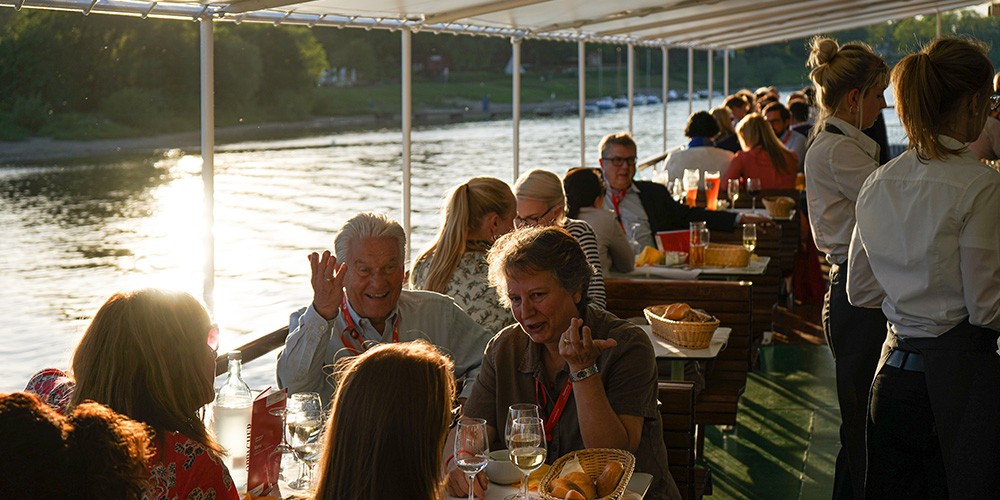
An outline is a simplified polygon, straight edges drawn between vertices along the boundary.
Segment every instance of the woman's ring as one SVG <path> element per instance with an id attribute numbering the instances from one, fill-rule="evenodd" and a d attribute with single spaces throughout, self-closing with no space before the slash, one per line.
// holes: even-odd
<path id="1" fill-rule="evenodd" d="M 569 339 L 563 339 L 563 343 L 568 344 L 572 343 L 571 342 Z"/>

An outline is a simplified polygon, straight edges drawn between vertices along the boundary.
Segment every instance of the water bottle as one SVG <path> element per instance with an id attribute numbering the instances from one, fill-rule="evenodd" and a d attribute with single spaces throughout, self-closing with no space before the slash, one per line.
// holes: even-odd
<path id="1" fill-rule="evenodd" d="M 217 440 L 227 453 L 225 460 L 235 483 L 239 485 L 245 485 L 247 476 L 246 463 L 248 434 L 252 408 L 252 397 L 250 389 L 242 377 L 241 351 L 228 352 L 228 375 L 226 381 L 218 390 L 214 408 L 214 432 Z"/>

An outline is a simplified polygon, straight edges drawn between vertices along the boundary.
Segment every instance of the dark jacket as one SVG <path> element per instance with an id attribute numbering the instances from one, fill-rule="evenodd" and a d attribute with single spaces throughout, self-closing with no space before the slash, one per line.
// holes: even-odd
<path id="1" fill-rule="evenodd" d="M 709 211 L 702 208 L 692 208 L 679 203 L 672 198 L 666 187 L 661 184 L 650 181 L 636 180 L 634 183 L 639 190 L 639 197 L 648 219 L 652 235 L 655 241 L 656 232 L 685 229 L 689 229 L 689 223 L 695 221 L 705 221 L 710 230 L 731 232 L 735 229 L 737 214 L 732 212 L 720 211 Z"/>

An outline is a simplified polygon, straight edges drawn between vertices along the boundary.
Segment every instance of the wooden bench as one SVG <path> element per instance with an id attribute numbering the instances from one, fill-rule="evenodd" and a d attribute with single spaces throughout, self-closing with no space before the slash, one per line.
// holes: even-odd
<path id="1" fill-rule="evenodd" d="M 643 309 L 650 305 L 685 302 L 695 308 L 702 309 L 717 317 L 722 325 L 732 328 L 728 344 L 718 357 L 707 364 L 705 388 L 697 394 L 695 418 L 698 428 L 697 456 L 701 458 L 704 440 L 704 425 L 735 425 L 739 399 L 746 387 L 747 373 L 750 364 L 753 284 L 746 281 L 699 281 L 628 279 L 609 277 L 606 281 L 608 311 L 622 318 L 643 317 Z M 669 378 L 669 366 L 660 365 L 661 378 Z"/>
<path id="2" fill-rule="evenodd" d="M 669 469 L 684 499 L 701 499 L 710 485 L 710 470 L 696 462 L 695 415 L 695 399 L 693 383 L 684 381 L 678 382 L 659 381 L 658 386 L 658 396 L 664 439 L 667 448 Z"/>

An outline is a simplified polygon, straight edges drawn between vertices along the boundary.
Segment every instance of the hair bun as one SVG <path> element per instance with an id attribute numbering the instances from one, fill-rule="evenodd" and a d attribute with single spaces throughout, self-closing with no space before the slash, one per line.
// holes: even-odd
<path id="1" fill-rule="evenodd" d="M 839 50 L 839 45 L 835 40 L 828 38 L 815 38 L 811 45 L 811 51 L 808 62 L 809 67 L 817 67 L 826 64 L 836 56 Z"/>

